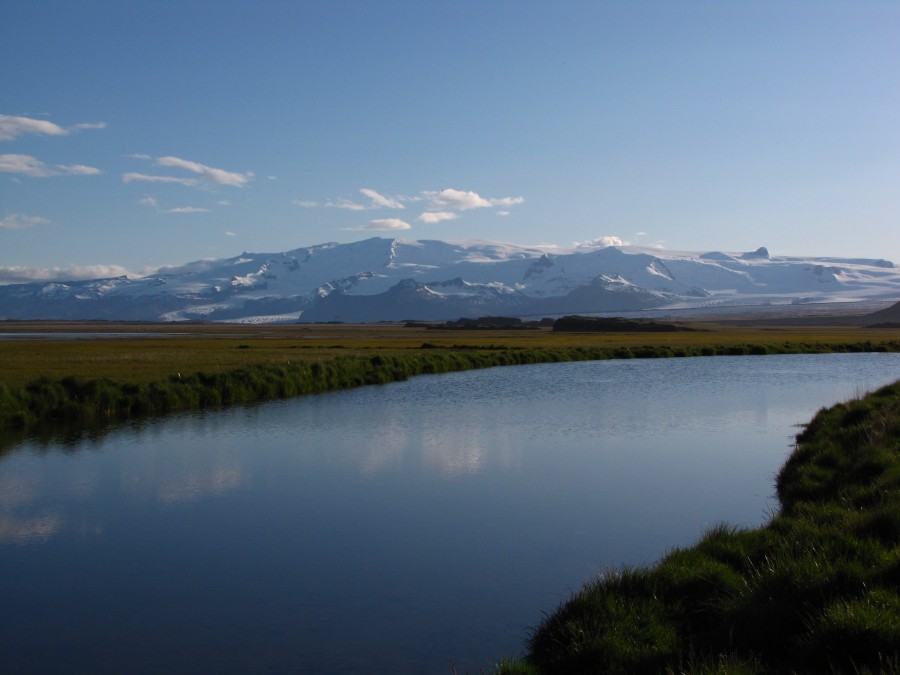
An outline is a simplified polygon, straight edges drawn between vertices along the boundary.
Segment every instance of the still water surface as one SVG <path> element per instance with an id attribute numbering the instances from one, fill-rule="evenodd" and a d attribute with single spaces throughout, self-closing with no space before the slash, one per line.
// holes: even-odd
<path id="1" fill-rule="evenodd" d="M 775 510 L 774 476 L 790 451 L 794 433 L 817 409 L 900 377 L 900 355 L 858 354 L 615 361 L 524 366 L 417 378 L 412 381 L 212 413 L 186 415 L 120 427 L 103 436 L 56 444 L 22 443 L 0 458 L 0 672 L 450 673 L 477 672 L 505 654 L 521 652 L 529 629 L 592 575 L 617 565 L 650 563 L 673 546 L 689 544 L 718 521 L 754 527 Z"/>

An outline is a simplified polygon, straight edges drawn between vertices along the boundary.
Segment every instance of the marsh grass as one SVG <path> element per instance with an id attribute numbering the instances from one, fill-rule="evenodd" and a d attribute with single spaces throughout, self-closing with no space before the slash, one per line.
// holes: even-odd
<path id="1" fill-rule="evenodd" d="M 421 342 L 404 349 L 393 346 L 373 349 L 370 336 L 352 336 L 351 349 L 339 343 L 304 344 L 282 338 L 247 341 L 242 334 L 229 339 L 204 337 L 196 339 L 87 340 L 35 343 L 1 342 L 4 369 L 0 387 L 0 430 L 22 430 L 58 422 L 94 424 L 193 409 L 208 409 L 396 381 L 418 375 L 508 365 L 587 360 L 860 351 L 900 351 L 900 341 L 849 343 L 816 342 L 655 344 L 638 342 L 632 335 L 632 344 L 589 342 L 579 346 L 540 346 L 545 342 L 508 346 L 501 343 L 473 344 Z M 31 380 L 23 378 L 23 373 L 40 374 Z M 10 384 L 25 379 L 23 386 Z"/>
<path id="2" fill-rule="evenodd" d="M 218 373 L 254 365 L 323 360 L 341 355 L 400 354 L 421 349 L 502 351 L 509 350 L 618 350 L 620 357 L 824 352 L 831 351 L 900 351 L 900 330 L 874 330 L 851 327 L 753 328 L 697 324 L 702 331 L 664 334 L 642 333 L 555 333 L 548 329 L 529 331 L 445 331 L 403 327 L 398 325 L 270 326 L 107 324 L 3 324 L 0 331 L 38 333 L 87 331 L 91 333 L 116 332 L 122 337 L 114 339 L 42 340 L 0 340 L 0 382 L 10 387 L 22 387 L 44 376 L 55 381 L 71 375 L 79 379 L 109 379 L 118 383 L 141 384 L 163 380 L 174 373 Z"/>
<path id="3" fill-rule="evenodd" d="M 673 550 L 651 568 L 623 569 L 594 580 L 547 617 L 531 637 L 524 663 L 539 673 L 900 673 L 900 385 L 899 381 L 862 398 L 821 410 L 798 436 L 796 449 L 778 475 L 777 488 L 781 509 L 764 528 L 738 529 L 722 525 L 712 529 L 693 547 Z M 498 673 L 519 673 L 508 661 L 497 668 Z"/>
<path id="4" fill-rule="evenodd" d="M 127 337 L 104 339 L 0 341 L 0 430 L 34 430 L 56 423 L 92 425 L 178 411 L 243 404 L 405 379 L 415 375 L 506 365 L 583 360 L 864 351 L 900 351 L 898 331 L 874 331 L 855 328 L 720 330 L 704 324 L 702 331 L 659 335 L 644 333 L 555 333 L 549 330 L 471 332 L 461 342 L 461 332 L 412 329 L 393 325 L 244 327 L 215 325 L 177 326 L 100 324 L 79 326 L 89 332 L 120 331 Z M 72 324 L 9 324 L 7 331 L 73 331 Z"/>
<path id="5" fill-rule="evenodd" d="M 505 659 L 497 673 L 786 672 L 900 673 L 900 443 L 900 382 L 863 398 L 820 411 L 798 436 L 798 446 L 778 477 L 778 493 L 783 508 L 764 529 L 742 530 L 720 526 L 709 531 L 694 548 L 673 550 L 653 568 L 616 570 L 591 583 L 546 619 L 531 637 L 526 659 Z M 147 337 L 139 339 L 0 342 L 0 429 L 6 436 L 45 432 L 56 423 L 101 434 L 107 423 L 184 410 L 214 408 L 402 380 L 417 375 L 505 365 L 585 360 L 797 353 L 900 351 L 897 330 L 828 329 L 714 330 L 693 333 L 604 335 L 523 331 L 461 337 L 459 332 L 421 331 L 381 326 L 242 329 L 202 326 L 186 337 Z"/>

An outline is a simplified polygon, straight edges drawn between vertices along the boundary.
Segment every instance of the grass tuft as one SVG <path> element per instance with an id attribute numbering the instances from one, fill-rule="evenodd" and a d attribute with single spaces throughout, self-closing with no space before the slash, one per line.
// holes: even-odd
<path id="1" fill-rule="evenodd" d="M 782 510 L 764 527 L 744 531 L 723 525 L 711 529 L 694 547 L 671 551 L 654 566 L 608 574 L 587 585 L 545 619 L 529 640 L 529 650 L 522 661 L 541 673 L 900 673 L 900 428 L 900 385 L 900 381 L 862 398 L 821 410 L 798 436 L 798 445 L 778 475 L 777 488 Z"/>

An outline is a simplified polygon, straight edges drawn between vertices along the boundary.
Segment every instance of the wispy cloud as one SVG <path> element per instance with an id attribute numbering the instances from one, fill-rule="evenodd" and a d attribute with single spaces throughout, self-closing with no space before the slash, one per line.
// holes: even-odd
<path id="1" fill-rule="evenodd" d="M 99 169 L 81 164 L 71 165 L 48 165 L 33 156 L 17 154 L 2 154 L 0 158 L 0 172 L 13 173 L 33 177 L 46 177 L 62 175 L 95 175 L 103 172 Z"/>
<path id="2" fill-rule="evenodd" d="M 145 195 L 138 200 L 138 204 L 154 209 L 161 213 L 173 213 L 177 214 L 196 213 L 208 212 L 212 210 L 210 208 L 187 206 L 164 209 L 159 209 L 159 204 L 156 198 L 149 195 Z"/>
<path id="3" fill-rule="evenodd" d="M 48 121 L 15 116 L 4 115 L 0 115 L 0 140 L 12 140 L 20 136 L 33 133 L 55 136 L 67 135 L 69 133 L 66 129 Z"/>
<path id="4" fill-rule="evenodd" d="M 508 197 L 489 199 L 491 206 L 498 206 L 509 207 L 517 205 L 524 203 L 524 197 L 518 196 L 516 197 Z"/>
<path id="5" fill-rule="evenodd" d="M 191 187 L 196 187 L 204 185 L 222 185 L 236 187 L 244 187 L 254 176 L 253 172 L 241 173 L 233 172 L 172 156 L 164 156 L 153 159 L 153 166 L 185 170 L 200 177 L 190 178 L 177 176 L 159 175 L 131 172 L 123 174 L 122 178 L 124 182 L 138 181 L 179 184 Z M 138 154 L 133 154 L 128 157 L 148 161 L 152 159 L 148 155 Z"/>
<path id="6" fill-rule="evenodd" d="M 507 207 L 524 203 L 524 197 L 485 198 L 473 191 L 462 191 L 450 188 L 439 191 L 423 191 L 422 194 L 428 203 L 428 208 L 432 210 L 467 210 L 500 206 Z"/>
<path id="7" fill-rule="evenodd" d="M 399 201 L 397 199 L 385 197 L 374 190 L 369 188 L 363 188 L 358 191 L 371 200 L 373 208 L 381 208 L 404 209 L 404 205 Z"/>
<path id="8" fill-rule="evenodd" d="M 54 167 L 62 173 L 72 175 L 96 175 L 102 173 L 102 171 L 94 167 L 87 166 L 87 165 L 78 164 L 76 165 L 67 165 L 69 166 L 58 165 Z"/>
<path id="9" fill-rule="evenodd" d="M 330 200 L 324 203 L 324 206 L 356 211 L 361 211 L 366 209 L 366 206 L 343 198 L 340 198 L 335 200 Z"/>
<path id="10" fill-rule="evenodd" d="M 344 228 L 351 231 L 394 231 L 407 230 L 411 229 L 411 225 L 403 220 L 395 218 L 377 219 L 372 220 L 366 225 L 356 227 Z"/>
<path id="11" fill-rule="evenodd" d="M 203 181 L 216 184 L 242 187 L 253 177 L 253 173 L 242 174 L 208 166 L 200 163 L 187 160 L 172 156 L 159 157 L 155 162 L 157 166 L 177 168 L 184 169 L 199 175 Z"/>
<path id="12" fill-rule="evenodd" d="M 415 196 L 406 196 L 388 197 L 370 188 L 362 188 L 358 191 L 370 200 L 368 204 L 358 202 L 345 198 L 329 199 L 323 202 L 305 199 L 299 199 L 292 201 L 295 205 L 306 208 L 329 207 L 357 211 L 388 208 L 393 209 L 405 209 L 407 203 L 424 203 L 424 208 L 433 215 L 424 214 L 416 219 L 421 222 L 432 223 L 455 219 L 459 215 L 449 215 L 455 211 L 464 211 L 472 209 L 515 206 L 524 202 L 524 198 L 520 196 L 513 196 L 497 198 L 486 198 L 473 191 L 465 191 L 449 188 L 438 191 L 423 191 Z M 510 211 L 501 211 L 501 215 L 508 215 Z"/>
<path id="13" fill-rule="evenodd" d="M 223 234 L 228 237 L 234 237 L 238 236 L 236 232 L 228 230 Z"/>
<path id="14" fill-rule="evenodd" d="M 321 203 L 311 200 L 294 200 L 293 204 L 306 208 L 312 208 L 320 206 L 356 211 L 379 209 L 383 208 L 400 209 L 405 208 L 399 199 L 395 198 L 387 197 L 370 188 L 362 188 L 358 191 L 371 201 L 367 204 L 360 203 L 346 198 L 329 199 Z"/>
<path id="15" fill-rule="evenodd" d="M 50 221 L 41 217 L 14 213 L 4 216 L 0 221 L 0 229 L 23 229 L 38 225 L 50 223 Z"/>
<path id="16" fill-rule="evenodd" d="M 85 130 L 104 129 L 108 126 L 106 122 L 100 122 L 96 123 L 82 123 L 76 124 L 70 127 L 70 129 L 75 130 Z"/>
<path id="17" fill-rule="evenodd" d="M 187 207 L 177 207 L 164 210 L 167 213 L 176 213 L 180 214 L 191 213 L 198 213 L 209 212 L 210 210 L 209 208 L 197 207 L 185 206 Z"/>
<path id="18" fill-rule="evenodd" d="M 76 281 L 108 278 L 124 276 L 132 277 L 136 276 L 120 265 L 90 265 L 88 266 L 79 266 L 43 268 L 16 266 L 0 266 L 0 283 L 53 282 Z"/>
<path id="19" fill-rule="evenodd" d="M 417 217 L 416 220 L 425 223 L 430 224 L 452 220 L 459 218 L 459 214 L 445 211 L 439 211 L 435 212 L 424 212 Z"/>
<path id="20" fill-rule="evenodd" d="M 179 184 L 192 187 L 200 185 L 201 181 L 195 179 L 166 176 L 150 175 L 132 172 L 123 174 L 122 178 L 125 183 L 136 181 Z"/>
<path id="21" fill-rule="evenodd" d="M 90 129 L 102 129 L 106 127 L 106 122 L 76 124 L 69 127 L 63 127 L 48 121 L 19 116 L 0 115 L 0 141 L 8 141 L 27 134 L 41 134 L 53 136 L 63 136 L 75 131 Z"/>

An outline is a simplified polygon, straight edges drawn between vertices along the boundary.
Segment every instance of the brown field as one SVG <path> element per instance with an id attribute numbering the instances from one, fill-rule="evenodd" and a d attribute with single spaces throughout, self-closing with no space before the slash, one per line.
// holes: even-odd
<path id="1" fill-rule="evenodd" d="M 849 326 L 810 326 L 796 327 L 715 323 L 686 323 L 698 332 L 660 333 L 554 333 L 548 328 L 530 330 L 429 330 L 422 326 L 408 327 L 401 324 L 255 325 L 217 324 L 162 324 L 91 322 L 7 322 L 0 324 L 0 334 L 49 334 L 53 333 L 112 334 L 116 337 L 67 339 L 28 336 L 18 339 L 0 339 L 0 384 L 17 387 L 43 376 L 56 380 L 70 375 L 82 379 L 106 378 L 121 383 L 140 383 L 164 379 L 173 373 L 218 372 L 249 365 L 323 359 L 345 354 L 382 352 L 393 353 L 422 348 L 423 343 L 441 348 L 511 349 L 593 347 L 764 345 L 877 343 L 900 340 L 900 329 L 871 329 Z"/>

